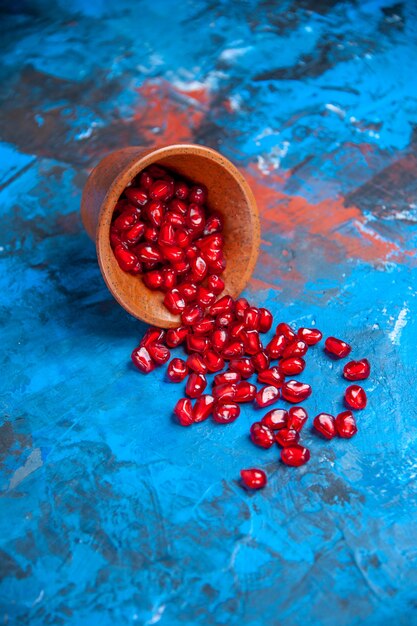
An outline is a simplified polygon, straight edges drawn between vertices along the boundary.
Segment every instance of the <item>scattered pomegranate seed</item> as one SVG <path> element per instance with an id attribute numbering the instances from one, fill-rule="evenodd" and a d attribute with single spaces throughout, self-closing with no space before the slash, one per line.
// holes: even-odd
<path id="1" fill-rule="evenodd" d="M 174 410 L 175 415 L 176 415 L 179 422 L 182 426 L 189 426 L 194 422 L 193 415 L 193 410 L 191 401 L 187 398 L 181 398 L 176 404 Z"/>
<path id="2" fill-rule="evenodd" d="M 188 356 L 187 360 L 187 364 L 188 368 L 197 373 L 204 374 L 207 372 L 207 366 L 202 355 L 198 353 L 193 353 Z"/>
<path id="3" fill-rule="evenodd" d="M 282 397 L 289 402 L 296 403 L 301 402 L 311 395 L 312 390 L 310 385 L 295 380 L 291 380 L 283 384 L 282 389 Z"/>
<path id="4" fill-rule="evenodd" d="M 192 329 L 195 335 L 208 335 L 212 333 L 214 328 L 215 320 L 209 317 L 205 317 L 199 322 L 193 325 Z"/>
<path id="5" fill-rule="evenodd" d="M 150 327 L 146 332 L 141 341 L 139 346 L 145 346 L 147 349 L 149 345 L 155 343 L 163 343 L 165 339 L 165 331 L 161 329 L 154 327 Z"/>
<path id="6" fill-rule="evenodd" d="M 293 429 L 286 428 L 282 428 L 275 433 L 275 440 L 280 446 L 284 448 L 293 446 L 298 444 L 300 436 L 299 432 Z"/>
<path id="7" fill-rule="evenodd" d="M 244 349 L 242 343 L 238 341 L 235 341 L 230 343 L 227 347 L 223 349 L 222 354 L 223 358 L 227 360 L 234 359 L 235 357 L 239 357 L 243 355 L 244 351 Z"/>
<path id="8" fill-rule="evenodd" d="M 303 341 L 309 346 L 317 345 L 316 344 L 321 341 L 323 334 L 317 329 L 311 329 L 302 327 L 298 329 L 297 336 Z"/>
<path id="9" fill-rule="evenodd" d="M 170 363 L 167 370 L 167 375 L 170 381 L 175 382 L 181 382 L 186 376 L 188 372 L 188 366 L 185 361 L 179 358 L 173 358 Z"/>
<path id="10" fill-rule="evenodd" d="M 204 354 L 204 358 L 207 368 L 211 372 L 216 372 L 221 370 L 224 368 L 225 364 L 223 357 L 212 350 L 207 350 Z"/>
<path id="11" fill-rule="evenodd" d="M 213 412 L 213 419 L 218 423 L 224 424 L 232 422 L 237 419 L 240 413 L 240 409 L 239 405 L 233 402 L 220 402 L 215 405 Z"/>
<path id="12" fill-rule="evenodd" d="M 238 372 L 230 371 L 226 371 L 226 372 L 219 374 L 214 377 L 214 384 L 216 385 L 220 385 L 228 383 L 236 383 L 240 382 L 241 378 L 241 376 Z"/>
<path id="13" fill-rule="evenodd" d="M 221 277 L 214 274 L 213 274 L 208 277 L 208 281 L 207 281 L 209 289 L 211 289 L 216 295 L 221 293 L 225 287 L 225 283 Z"/>
<path id="14" fill-rule="evenodd" d="M 186 386 L 186 394 L 191 398 L 196 398 L 200 396 L 204 391 L 207 385 L 207 381 L 205 375 L 203 374 L 192 372 L 189 377 Z"/>
<path id="15" fill-rule="evenodd" d="M 243 379 L 249 378 L 255 371 L 252 362 L 249 358 L 242 358 L 238 359 L 231 359 L 229 363 L 229 369 L 240 374 Z"/>
<path id="16" fill-rule="evenodd" d="M 307 411 L 302 407 L 291 407 L 288 412 L 288 417 L 287 424 L 288 428 L 296 430 L 297 432 L 301 431 L 308 418 Z"/>
<path id="17" fill-rule="evenodd" d="M 354 436 L 357 432 L 357 427 L 355 419 L 351 411 L 344 411 L 336 416 L 335 421 L 337 433 L 340 437 L 345 438 L 350 438 Z"/>
<path id="18" fill-rule="evenodd" d="M 212 345 L 214 349 L 220 352 L 224 349 L 229 340 L 229 336 L 227 330 L 223 328 L 215 330 L 212 335 L 211 340 Z"/>
<path id="19" fill-rule="evenodd" d="M 185 301 L 176 287 L 170 291 L 166 293 L 164 300 L 164 304 L 169 311 L 173 314 L 179 314 L 185 309 L 186 305 Z"/>
<path id="20" fill-rule="evenodd" d="M 367 404 L 367 397 L 365 392 L 363 388 L 358 385 L 350 385 L 345 392 L 345 401 L 348 407 L 353 409 L 360 410 L 365 408 Z"/>
<path id="21" fill-rule="evenodd" d="M 351 351 L 351 346 L 343 341 L 334 337 L 328 337 L 325 341 L 325 348 L 328 353 L 333 356 L 337 358 L 345 358 Z"/>
<path id="22" fill-rule="evenodd" d="M 292 356 L 294 357 L 285 358 L 281 360 L 278 366 L 279 371 L 282 375 L 286 376 L 291 375 L 297 375 L 301 373 L 305 368 L 305 362 L 303 358 L 296 356 Z"/>
<path id="23" fill-rule="evenodd" d="M 249 469 L 245 469 L 240 472 L 241 477 L 243 485 L 247 488 L 256 490 L 264 487 L 267 483 L 267 479 L 266 475 L 264 471 L 256 468 L 251 468 Z"/>
<path id="24" fill-rule="evenodd" d="M 152 343 L 147 348 L 149 353 L 153 360 L 156 364 L 161 365 L 165 363 L 169 360 L 170 356 L 170 351 L 165 345 L 156 343 Z"/>
<path id="25" fill-rule="evenodd" d="M 258 381 L 268 385 L 272 385 L 276 387 L 281 388 L 284 382 L 284 377 L 277 366 L 259 372 L 258 377 Z"/>
<path id="26" fill-rule="evenodd" d="M 155 368 L 155 364 L 145 346 L 139 346 L 132 351 L 131 357 L 132 361 L 138 369 L 144 373 L 149 373 Z"/>
<path id="27" fill-rule="evenodd" d="M 185 327 L 179 327 L 175 329 L 169 329 L 166 334 L 166 342 L 168 346 L 172 348 L 176 347 L 184 342 L 188 334 L 188 329 Z"/>
<path id="28" fill-rule="evenodd" d="M 261 423 L 267 426 L 272 430 L 278 430 L 287 427 L 288 412 L 283 409 L 272 409 L 262 418 Z"/>
<path id="29" fill-rule="evenodd" d="M 268 309 L 264 308 L 260 308 L 259 311 L 259 331 L 263 333 L 265 333 L 269 331 L 272 326 L 273 321 L 273 317 L 271 312 Z"/>
<path id="30" fill-rule="evenodd" d="M 259 373 L 268 369 L 270 364 L 270 360 L 268 355 L 265 351 L 261 351 L 251 357 L 251 361 L 253 366 L 255 370 Z"/>
<path id="31" fill-rule="evenodd" d="M 276 359 L 281 357 L 284 351 L 287 344 L 287 340 L 283 334 L 280 334 L 273 337 L 272 339 L 267 345 L 265 349 L 268 355 L 272 359 Z"/>
<path id="32" fill-rule="evenodd" d="M 203 319 L 204 315 L 203 309 L 197 304 L 188 304 L 184 309 L 181 315 L 181 320 L 184 325 L 189 326 L 195 324 L 199 322 Z"/>
<path id="33" fill-rule="evenodd" d="M 332 439 L 335 436 L 336 432 L 335 418 L 331 415 L 326 413 L 320 413 L 314 418 L 313 423 L 314 428 L 324 437 L 328 439 Z"/>
<path id="34" fill-rule="evenodd" d="M 253 442 L 257 445 L 264 448 L 270 448 L 274 443 L 274 437 L 273 433 L 269 427 L 259 422 L 255 422 L 251 427 L 250 431 L 250 435 Z"/>
<path id="35" fill-rule="evenodd" d="M 188 334 L 186 338 L 187 347 L 190 352 L 197 352 L 204 353 L 207 349 L 209 345 L 209 340 L 206 336 L 202 336 L 198 335 Z"/>
<path id="36" fill-rule="evenodd" d="M 193 410 L 193 422 L 197 423 L 201 422 L 207 419 L 212 412 L 214 405 L 214 399 L 212 395 L 206 394 L 202 394 L 196 401 Z"/>
<path id="37" fill-rule="evenodd" d="M 348 380 L 352 381 L 363 380 L 368 378 L 370 374 L 370 365 L 368 360 L 365 358 L 358 361 L 351 361 L 344 366 L 343 373 L 344 377 Z"/>
<path id="38" fill-rule="evenodd" d="M 286 323 L 279 323 L 276 328 L 276 335 L 280 335 L 280 334 L 284 335 L 285 339 L 289 342 L 293 341 L 296 337 L 296 335 L 292 328 Z"/>
<path id="39" fill-rule="evenodd" d="M 258 330 L 260 321 L 260 315 L 259 310 L 255 307 L 249 307 L 245 310 L 243 319 L 246 329 L 251 330 Z"/>
<path id="40" fill-rule="evenodd" d="M 280 392 L 278 388 L 272 385 L 270 385 L 261 388 L 257 393 L 255 398 L 257 406 L 261 408 L 268 406 L 272 404 L 278 400 L 280 396 Z"/>
<path id="41" fill-rule="evenodd" d="M 214 386 L 212 392 L 215 399 L 220 400 L 220 399 L 225 400 L 234 400 L 236 396 L 237 388 L 238 390 L 237 384 L 233 383 L 225 383 L 218 385 Z"/>
<path id="42" fill-rule="evenodd" d="M 310 451 L 306 448 L 300 445 L 296 445 L 290 447 L 282 448 L 281 453 L 281 459 L 283 463 L 290 466 L 297 467 L 302 465 L 308 462 L 310 458 Z"/>
<path id="43" fill-rule="evenodd" d="M 301 357 L 305 355 L 308 349 L 307 345 L 304 341 L 295 339 L 293 342 L 288 343 L 283 352 L 283 358 L 286 359 L 292 357 L 297 356 Z"/>
<path id="44" fill-rule="evenodd" d="M 209 311 L 210 315 L 216 316 L 222 313 L 227 313 L 233 311 L 233 299 L 229 296 L 223 296 L 222 298 L 218 299 L 215 303 L 210 306 Z"/>
<path id="45" fill-rule="evenodd" d="M 239 403 L 249 402 L 254 400 L 257 392 L 256 386 L 246 381 L 242 381 L 237 384 L 234 399 Z"/>

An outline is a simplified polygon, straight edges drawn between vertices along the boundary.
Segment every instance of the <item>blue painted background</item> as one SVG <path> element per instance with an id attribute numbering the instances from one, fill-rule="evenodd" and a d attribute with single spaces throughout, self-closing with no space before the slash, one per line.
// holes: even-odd
<path id="1" fill-rule="evenodd" d="M 415 2 L 311 0 L 276 2 L 131 2 L 22 0 L 2 3 L 1 130 L 0 326 L 1 330 L 0 619 L 1 624 L 94 626 L 126 625 L 330 626 L 417 625 L 416 275 L 417 169 L 417 11 Z M 295 471 L 278 463 L 278 449 L 258 450 L 247 440 L 248 428 L 258 413 L 246 405 L 239 420 L 226 428 L 207 422 L 187 430 L 176 425 L 169 414 L 181 391 L 178 386 L 165 384 L 163 367 L 145 378 L 129 365 L 129 355 L 146 328 L 119 308 L 103 284 L 92 244 L 83 231 L 79 216 L 80 194 L 89 171 L 109 150 L 128 145 L 150 145 L 175 141 L 196 141 L 219 149 L 243 170 L 257 195 L 262 221 L 262 251 L 246 295 L 258 305 L 269 305 L 277 319 L 300 325 L 316 324 L 326 334 L 340 335 L 352 344 L 354 358 L 369 357 L 374 371 L 366 386 L 370 406 L 358 415 L 359 433 L 352 441 L 324 442 L 307 429 L 304 439 L 313 454 L 309 464 Z M 312 415 L 320 411 L 338 412 L 345 384 L 340 375 L 342 364 L 328 360 L 319 346 L 311 350 L 304 379 L 315 387 L 306 405 Z M 256 464 L 267 469 L 270 484 L 261 492 L 248 495 L 238 484 L 239 469 Z"/>

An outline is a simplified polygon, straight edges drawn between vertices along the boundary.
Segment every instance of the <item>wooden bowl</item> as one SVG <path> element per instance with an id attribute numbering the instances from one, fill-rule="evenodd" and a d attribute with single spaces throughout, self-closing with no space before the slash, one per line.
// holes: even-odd
<path id="1" fill-rule="evenodd" d="M 164 328 L 175 327 L 180 324 L 180 318 L 171 314 L 163 304 L 164 293 L 149 290 L 139 276 L 130 275 L 120 269 L 111 248 L 109 235 L 112 216 L 115 205 L 126 186 L 137 174 L 152 163 L 157 163 L 193 181 L 203 183 L 208 189 L 208 209 L 219 211 L 224 217 L 225 252 L 227 267 L 222 276 L 225 282 L 225 292 L 235 298 L 241 293 L 250 278 L 256 262 L 260 241 L 260 227 L 256 203 L 249 185 L 234 165 L 219 153 L 207 147 L 189 144 L 178 144 L 149 149 L 138 147 L 129 147 L 115 151 L 103 158 L 91 173 L 87 181 L 82 195 L 81 214 L 84 226 L 91 239 L 95 239 L 99 266 L 109 290 L 122 307 L 135 317 L 156 326 Z"/>

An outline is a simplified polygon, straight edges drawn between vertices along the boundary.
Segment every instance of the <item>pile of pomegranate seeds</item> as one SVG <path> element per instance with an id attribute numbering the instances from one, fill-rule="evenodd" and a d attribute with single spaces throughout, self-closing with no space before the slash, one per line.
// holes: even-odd
<path id="1" fill-rule="evenodd" d="M 131 274 L 140 275 L 148 288 L 165 292 L 164 304 L 171 313 L 180 316 L 181 326 L 166 331 L 156 328 L 149 328 L 139 345 L 131 354 L 132 361 L 141 372 L 148 373 L 171 359 L 170 349 L 183 345 L 187 358 L 174 357 L 167 366 L 167 379 L 173 383 L 185 382 L 185 397 L 180 398 L 173 409 L 180 425 L 187 426 L 212 418 L 217 424 L 230 424 L 240 416 L 240 403 L 252 402 L 258 410 L 274 404 L 281 398 L 289 403 L 299 405 L 313 393 L 309 384 L 293 379 L 304 371 L 307 351 L 322 340 L 322 334 L 318 329 L 301 327 L 296 331 L 286 323 L 279 323 L 271 340 L 265 346 L 260 335 L 271 330 L 274 318 L 269 310 L 253 306 L 244 298 L 234 299 L 228 295 L 221 295 L 225 284 L 220 275 L 226 268 L 222 216 L 208 210 L 206 205 L 208 194 L 204 185 L 190 183 L 153 164 L 141 173 L 125 190 L 115 208 L 110 233 L 111 245 L 120 267 Z M 309 462 L 311 452 L 300 443 L 301 433 L 308 419 L 306 409 L 294 405 L 290 409 L 272 408 L 250 427 L 250 438 L 255 445 L 262 448 L 281 447 L 281 460 L 285 465 L 297 467 Z M 352 410 L 365 409 L 367 401 L 365 390 L 355 383 L 345 390 L 344 401 L 349 409 L 335 416 L 322 412 L 313 419 L 313 427 L 324 439 L 350 438 L 356 434 L 357 428 Z M 346 363 L 342 375 L 349 381 L 365 380 L 370 374 L 370 365 L 367 359 Z M 241 470 L 242 485 L 249 489 L 260 489 L 267 484 L 266 472 L 256 468 Z M 324 351 L 334 359 L 343 359 L 351 353 L 351 346 L 337 337 L 327 337 Z M 208 374 L 216 373 L 208 394 Z M 248 381 L 249 377 L 256 377 L 258 385 Z"/>

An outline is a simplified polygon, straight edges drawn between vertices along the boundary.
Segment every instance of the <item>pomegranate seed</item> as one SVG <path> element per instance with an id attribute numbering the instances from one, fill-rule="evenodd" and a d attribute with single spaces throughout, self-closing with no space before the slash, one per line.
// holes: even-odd
<path id="1" fill-rule="evenodd" d="M 230 360 L 229 365 L 229 369 L 240 374 L 241 378 L 246 379 L 250 377 L 254 372 L 254 368 L 252 363 L 249 358 L 241 358 L 239 359 L 234 359 Z"/>
<path id="2" fill-rule="evenodd" d="M 284 382 L 284 378 L 277 367 L 276 366 L 259 372 L 257 381 L 268 385 L 272 385 L 278 388 L 281 388 Z"/>
<path id="3" fill-rule="evenodd" d="M 190 326 L 201 321 L 204 316 L 203 310 L 201 308 L 198 304 L 188 304 L 184 309 L 181 315 L 181 320 L 184 325 Z"/>
<path id="4" fill-rule="evenodd" d="M 231 338 L 237 339 L 241 339 L 241 334 L 244 330 L 246 333 L 246 330 L 243 322 L 236 322 L 230 326 L 230 334 Z"/>
<path id="5" fill-rule="evenodd" d="M 202 355 L 198 353 L 193 353 L 187 357 L 187 366 L 193 371 L 197 373 L 203 374 L 207 372 L 207 367 Z"/>
<path id="6" fill-rule="evenodd" d="M 269 368 L 270 362 L 270 361 L 269 357 L 265 351 L 261 351 L 251 357 L 251 361 L 253 365 L 255 370 L 259 373 Z"/>
<path id="7" fill-rule="evenodd" d="M 288 427 L 287 426 L 288 412 L 283 409 L 272 409 L 262 418 L 261 423 L 267 426 L 272 430 L 277 430 Z"/>
<path id="8" fill-rule="evenodd" d="M 344 377 L 348 380 L 352 381 L 363 380 L 368 378 L 370 374 L 370 365 L 368 360 L 365 358 L 358 361 L 351 361 L 344 366 L 343 373 Z"/>
<path id="9" fill-rule="evenodd" d="M 196 398 L 202 395 L 207 385 L 207 381 L 205 375 L 203 374 L 193 372 L 189 376 L 186 386 L 185 390 L 187 395 L 192 398 Z"/>
<path id="10" fill-rule="evenodd" d="M 165 363 L 169 360 L 170 356 L 170 352 L 168 348 L 162 344 L 154 343 L 149 345 L 147 349 L 154 362 L 159 365 L 161 365 Z"/>
<path id="11" fill-rule="evenodd" d="M 273 317 L 271 313 L 268 309 L 264 308 L 260 308 L 259 311 L 259 330 L 261 333 L 265 333 L 269 331 L 272 325 L 273 319 Z"/>
<path id="12" fill-rule="evenodd" d="M 170 201 L 169 206 L 169 210 L 173 212 L 174 213 L 178 213 L 182 215 L 186 215 L 188 208 L 187 204 L 179 198 L 175 198 Z"/>
<path id="13" fill-rule="evenodd" d="M 172 269 L 174 270 L 176 274 L 181 275 L 182 275 L 188 272 L 190 268 L 190 266 L 189 262 L 185 259 L 183 259 L 183 260 L 175 262 L 175 261 L 171 262 Z"/>
<path id="14" fill-rule="evenodd" d="M 221 352 L 227 343 L 229 338 L 227 330 L 223 328 L 219 328 L 213 332 L 211 341 L 213 347 L 216 351 Z"/>
<path id="15" fill-rule="evenodd" d="M 325 341 L 325 348 L 328 353 L 333 356 L 337 358 L 345 358 L 351 351 L 351 346 L 343 341 L 334 337 L 328 337 Z"/>
<path id="16" fill-rule="evenodd" d="M 240 382 L 241 378 L 241 376 L 238 372 L 230 371 L 226 371 L 226 372 L 219 374 L 214 377 L 214 384 L 216 385 L 220 385 L 228 383 L 236 383 Z"/>
<path id="17" fill-rule="evenodd" d="M 302 465 L 308 462 L 310 458 L 310 453 L 308 449 L 300 445 L 296 445 L 290 447 L 282 448 L 281 453 L 281 459 L 283 463 L 289 466 L 297 467 Z"/>
<path id="18" fill-rule="evenodd" d="M 191 242 L 191 234 L 184 229 L 178 229 L 176 233 L 175 234 L 175 244 L 184 249 L 188 248 Z"/>
<path id="19" fill-rule="evenodd" d="M 336 429 L 339 436 L 343 438 L 350 438 L 354 436 L 357 432 L 357 428 L 355 419 L 351 411 L 344 411 L 336 416 L 335 421 Z"/>
<path id="20" fill-rule="evenodd" d="M 350 385 L 345 392 L 345 401 L 348 407 L 353 409 L 360 410 L 364 409 L 367 404 L 367 397 L 365 392 L 363 388 L 358 385 Z"/>
<path id="21" fill-rule="evenodd" d="M 126 244 L 122 244 L 119 231 L 116 231 L 112 225 L 110 232 L 110 243 L 113 250 L 118 245 L 122 245 L 126 246 Z"/>
<path id="22" fill-rule="evenodd" d="M 162 288 L 164 281 L 163 273 L 159 270 L 154 270 L 146 273 L 143 277 L 143 281 L 148 288 L 152 290 L 156 290 Z"/>
<path id="23" fill-rule="evenodd" d="M 204 359 L 208 369 L 210 372 L 214 372 L 219 371 L 224 368 L 225 362 L 222 356 L 221 356 L 212 350 L 207 350 L 204 354 Z"/>
<path id="24" fill-rule="evenodd" d="M 199 423 L 207 419 L 212 412 L 214 404 L 214 399 L 212 395 L 207 394 L 203 394 L 196 400 L 193 411 L 193 420 L 195 423 Z"/>
<path id="25" fill-rule="evenodd" d="M 209 289 L 217 295 L 221 293 L 224 289 L 225 285 L 224 281 L 222 280 L 220 276 L 213 274 L 208 277 L 208 281 L 207 281 Z"/>
<path id="26" fill-rule="evenodd" d="M 303 358 L 296 356 L 292 356 L 294 357 L 285 358 L 281 360 L 278 366 L 280 373 L 286 376 L 293 375 L 297 375 L 301 373 L 305 368 L 305 362 Z"/>
<path id="27" fill-rule="evenodd" d="M 271 341 L 267 345 L 265 350 L 271 359 L 276 359 L 281 357 L 283 353 L 287 343 L 287 341 L 284 335 L 280 334 L 273 337 Z"/>
<path id="28" fill-rule="evenodd" d="M 148 190 L 151 186 L 153 182 L 153 178 L 145 171 L 143 171 L 139 176 L 139 187 L 141 187 L 146 190 Z"/>
<path id="29" fill-rule="evenodd" d="M 223 296 L 222 298 L 218 299 L 215 303 L 210 306 L 209 311 L 210 315 L 215 316 L 219 315 L 219 314 L 232 312 L 233 308 L 233 299 L 229 296 Z"/>
<path id="30" fill-rule="evenodd" d="M 221 402 L 216 404 L 213 413 L 213 418 L 215 422 L 222 424 L 226 424 L 232 422 L 236 420 L 240 413 L 240 409 L 239 405 L 233 402 Z"/>
<path id="31" fill-rule="evenodd" d="M 149 195 L 152 199 L 156 200 L 160 200 L 167 201 L 173 196 L 174 192 L 174 184 L 170 181 L 162 180 L 158 180 L 153 182 L 151 186 L 149 191 Z"/>
<path id="32" fill-rule="evenodd" d="M 127 188 L 124 192 L 129 202 L 136 206 L 141 207 L 146 204 L 148 200 L 148 196 L 145 189 L 136 188 L 131 186 Z"/>
<path id="33" fill-rule="evenodd" d="M 189 193 L 189 201 L 192 203 L 200 204 L 204 204 L 207 200 L 207 188 L 202 185 L 194 185 L 191 189 Z"/>
<path id="34" fill-rule="evenodd" d="M 191 302 L 196 298 L 197 292 L 197 287 L 194 283 L 190 283 L 186 282 L 178 286 L 178 289 L 181 295 L 186 302 Z"/>
<path id="35" fill-rule="evenodd" d="M 276 335 L 280 335 L 280 334 L 284 335 L 285 339 L 289 342 L 293 341 L 296 337 L 296 335 L 292 328 L 286 323 L 282 323 L 277 324 L 276 331 Z"/>
<path id="36" fill-rule="evenodd" d="M 249 307 L 245 310 L 244 317 L 244 322 L 246 329 L 251 330 L 258 330 L 260 321 L 260 315 L 259 310 L 255 307 Z"/>
<path id="37" fill-rule="evenodd" d="M 139 346 L 145 346 L 147 349 L 149 345 L 155 343 L 163 343 L 165 339 L 165 331 L 161 329 L 154 327 L 150 327 L 146 332 L 141 341 Z"/>
<path id="38" fill-rule="evenodd" d="M 155 364 L 152 359 L 146 347 L 144 346 L 139 346 L 132 351 L 131 357 L 132 361 L 138 369 L 144 373 L 149 373 L 155 368 Z"/>
<path id="39" fill-rule="evenodd" d="M 282 397 L 289 402 L 296 403 L 301 402 L 311 395 L 312 391 L 310 385 L 295 380 L 291 380 L 283 384 L 282 389 Z"/>
<path id="40" fill-rule="evenodd" d="M 146 171 L 150 177 L 151 176 L 154 179 L 160 179 L 158 178 L 164 179 L 167 175 L 167 174 L 166 170 L 159 166 L 154 163 L 147 167 Z"/>
<path id="41" fill-rule="evenodd" d="M 212 333 L 215 324 L 215 320 L 209 317 L 205 317 L 199 322 L 193 325 L 193 332 L 198 335 L 207 335 L 211 333 Z"/>
<path id="42" fill-rule="evenodd" d="M 144 235 L 144 239 L 149 243 L 155 243 L 157 242 L 159 233 L 157 228 L 153 226 L 146 226 L 145 228 Z"/>
<path id="43" fill-rule="evenodd" d="M 166 208 L 164 204 L 159 201 L 155 200 L 148 203 L 146 207 L 146 214 L 150 222 L 154 227 L 158 228 L 161 226 Z M 170 226 L 167 223 L 166 226 Z"/>
<path id="44" fill-rule="evenodd" d="M 188 197 L 189 193 L 189 189 L 187 185 L 182 181 L 176 181 L 174 185 L 174 196 L 181 200 L 186 200 Z"/>
<path id="45" fill-rule="evenodd" d="M 238 341 L 235 341 L 230 343 L 227 347 L 223 349 L 222 354 L 223 358 L 226 360 L 233 359 L 236 357 L 242 356 L 244 351 L 244 349 L 242 343 Z"/>
<path id="46" fill-rule="evenodd" d="M 242 338 L 244 346 L 246 353 L 250 355 L 254 355 L 263 350 L 263 346 L 258 332 L 257 330 L 247 330 Z"/>
<path id="47" fill-rule="evenodd" d="M 198 352 L 203 353 L 207 350 L 209 343 L 209 339 L 205 336 L 188 334 L 186 339 L 187 347 L 190 352 Z"/>
<path id="48" fill-rule="evenodd" d="M 176 287 L 167 292 L 164 299 L 164 304 L 167 309 L 173 314 L 178 314 L 182 312 L 185 308 L 186 304 L 180 292 Z"/>
<path id="49" fill-rule="evenodd" d="M 234 314 L 231 312 L 223 312 L 225 313 L 220 313 L 216 318 L 216 326 L 220 328 L 222 327 L 226 327 L 232 324 L 234 319 Z"/>
<path id="50" fill-rule="evenodd" d="M 185 228 L 186 224 L 184 216 L 183 216 L 179 213 L 178 213 L 171 211 L 167 211 L 164 218 L 166 223 L 171 223 L 174 227 L 179 228 Z"/>
<path id="51" fill-rule="evenodd" d="M 313 423 L 314 428 L 324 437 L 328 439 L 332 439 L 336 433 L 335 419 L 332 415 L 325 413 L 320 413 L 314 418 Z"/>
<path id="52" fill-rule="evenodd" d="M 257 390 L 256 386 L 246 381 L 242 381 L 237 383 L 237 387 L 235 397 L 236 402 L 242 403 L 246 402 L 250 402 L 254 400 L 256 396 Z"/>
<path id="53" fill-rule="evenodd" d="M 137 272 L 140 267 L 140 263 L 138 266 L 138 258 L 133 253 L 127 250 L 121 243 L 114 248 L 114 254 L 119 265 L 122 270 L 126 272 Z"/>
<path id="54" fill-rule="evenodd" d="M 175 329 L 169 329 L 166 334 L 166 343 L 168 347 L 173 348 L 183 343 L 186 338 L 188 334 L 188 329 L 185 327 L 179 327 Z"/>
<path id="55" fill-rule="evenodd" d="M 173 226 L 169 223 L 165 222 L 161 226 L 158 237 L 158 243 L 164 245 L 175 245 L 175 231 Z"/>
<path id="56" fill-rule="evenodd" d="M 112 226 L 115 231 L 122 231 L 132 227 L 138 220 L 140 216 L 140 212 L 136 209 L 132 207 L 132 208 L 126 210 L 121 213 L 113 223 Z"/>
<path id="57" fill-rule="evenodd" d="M 132 226 L 121 233 L 120 238 L 121 243 L 129 245 L 133 245 L 137 244 L 142 237 L 144 233 L 145 229 L 145 224 L 142 222 L 138 222 Z"/>
<path id="58" fill-rule="evenodd" d="M 264 471 L 256 468 L 251 468 L 249 469 L 245 469 L 240 472 L 241 477 L 243 485 L 247 488 L 256 490 L 264 487 L 267 483 L 267 479 L 266 475 Z"/>
<path id="59" fill-rule="evenodd" d="M 214 261 L 218 259 L 224 245 L 224 237 L 220 234 L 214 234 L 203 237 L 201 237 L 195 241 L 196 245 L 207 257 L 210 261 Z"/>
<path id="60" fill-rule="evenodd" d="M 161 288 L 162 291 L 168 291 L 174 288 L 176 284 L 177 280 L 177 276 L 176 272 L 172 269 L 168 268 L 163 268 L 162 271 L 163 280 L 163 284 Z"/>
<path id="61" fill-rule="evenodd" d="M 280 446 L 284 448 L 296 445 L 298 444 L 300 436 L 299 432 L 293 429 L 282 428 L 275 433 L 275 440 Z"/>
<path id="62" fill-rule="evenodd" d="M 226 267 L 226 260 L 223 254 L 216 260 L 218 261 L 208 263 L 211 272 L 219 274 L 223 273 Z"/>
<path id="63" fill-rule="evenodd" d="M 205 216 L 203 207 L 195 203 L 191 203 L 189 206 L 186 217 L 186 222 L 189 227 L 195 232 L 199 232 L 203 230 L 205 221 Z"/>
<path id="64" fill-rule="evenodd" d="M 250 435 L 253 442 L 257 445 L 264 448 L 270 448 L 274 443 L 274 437 L 273 433 L 269 427 L 259 422 L 255 422 L 250 429 Z"/>
<path id="65" fill-rule="evenodd" d="M 216 294 L 203 286 L 199 285 L 196 298 L 199 305 L 204 309 L 213 304 L 216 298 Z"/>
<path id="66" fill-rule="evenodd" d="M 283 355 L 282 355 L 284 359 L 295 356 L 301 357 L 305 355 L 308 349 L 307 345 L 304 341 L 300 340 L 295 340 L 295 341 L 288 343 L 284 350 Z"/>
<path id="67" fill-rule="evenodd" d="M 245 315 L 245 311 L 250 307 L 248 300 L 242 297 L 236 300 L 235 305 L 235 312 L 236 318 L 241 319 L 239 320 L 244 320 Z"/>
<path id="68" fill-rule="evenodd" d="M 214 397 L 218 400 L 222 399 L 223 400 L 234 400 L 236 395 L 237 390 L 238 386 L 234 383 L 226 383 L 214 386 L 212 392 Z"/>
<path id="69" fill-rule="evenodd" d="M 304 341 L 308 346 L 312 346 L 316 344 L 321 341 L 322 337 L 322 333 L 317 329 L 311 329 L 303 327 L 298 329 L 297 334 L 298 338 Z"/>
<path id="70" fill-rule="evenodd" d="M 181 382 L 185 378 L 188 373 L 188 367 L 186 363 L 182 359 L 178 358 L 173 358 L 169 364 L 167 370 L 167 376 L 171 382 Z"/>
<path id="71" fill-rule="evenodd" d="M 175 415 L 176 415 L 179 422 L 182 426 L 189 426 L 194 422 L 193 416 L 193 412 L 191 400 L 187 398 L 181 398 L 176 404 L 174 410 Z"/>
<path id="72" fill-rule="evenodd" d="M 159 248 L 164 258 L 172 263 L 177 264 L 185 261 L 184 260 L 185 254 L 183 249 L 177 246 L 169 246 L 160 244 Z"/>
<path id="73" fill-rule="evenodd" d="M 297 432 L 301 431 L 308 418 L 307 411 L 302 407 L 291 407 L 288 412 L 288 420 L 287 427 L 296 430 Z"/>
<path id="74" fill-rule="evenodd" d="M 157 247 L 153 244 L 147 244 L 143 243 L 138 245 L 135 249 L 136 254 L 141 261 L 150 262 L 158 262 L 162 261 L 162 257 L 160 252 Z"/>
<path id="75" fill-rule="evenodd" d="M 195 282 L 201 282 L 205 277 L 207 273 L 207 264 L 205 260 L 201 256 L 197 256 L 191 260 L 190 266 L 191 266 L 192 277 Z"/>
<path id="76" fill-rule="evenodd" d="M 268 385 L 270 386 L 265 386 L 260 389 L 257 393 L 255 399 L 257 406 L 261 408 L 268 406 L 272 404 L 278 400 L 280 396 L 280 392 L 278 388 L 272 385 Z"/>
<path id="77" fill-rule="evenodd" d="M 224 226 L 223 219 L 221 215 L 217 213 L 216 214 L 212 213 L 208 218 L 205 225 L 203 232 L 204 235 L 209 235 L 221 232 Z"/>

